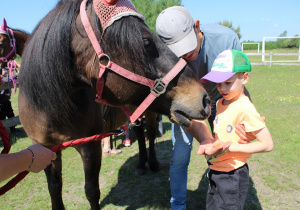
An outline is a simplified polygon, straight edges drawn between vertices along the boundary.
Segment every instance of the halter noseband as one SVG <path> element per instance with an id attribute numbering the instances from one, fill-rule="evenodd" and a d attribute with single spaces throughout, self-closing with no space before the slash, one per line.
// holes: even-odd
<path id="1" fill-rule="evenodd" d="M 96 87 L 97 91 L 97 97 L 96 102 L 103 103 L 107 105 L 113 106 L 102 98 L 102 94 L 104 85 L 104 78 L 102 77 L 106 69 L 113 71 L 123 77 L 146 86 L 150 87 L 150 93 L 138 108 L 133 113 L 129 110 L 124 107 L 120 107 L 125 113 L 129 117 L 131 125 L 134 125 L 136 121 L 146 110 L 155 99 L 166 91 L 166 89 L 170 81 L 185 67 L 186 63 L 185 59 L 180 59 L 176 65 L 164 76 L 166 77 L 156 79 L 155 81 L 133 73 L 116 64 L 110 60 L 109 56 L 104 53 L 98 41 L 90 23 L 86 11 L 86 1 L 88 0 L 83 0 L 80 7 L 80 13 L 81 19 L 87 34 L 97 55 L 98 55 L 100 68 L 99 72 L 99 76 Z M 108 62 L 105 66 L 99 61 L 104 57 L 108 58 Z"/>

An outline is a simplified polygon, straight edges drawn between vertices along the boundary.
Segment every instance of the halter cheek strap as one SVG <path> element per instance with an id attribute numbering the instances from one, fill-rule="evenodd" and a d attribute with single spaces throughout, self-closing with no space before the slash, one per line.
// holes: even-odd
<path id="1" fill-rule="evenodd" d="M 131 111 L 124 107 L 121 108 L 129 118 L 132 126 L 138 118 L 143 115 L 143 114 L 153 101 L 162 94 L 165 93 L 167 86 L 172 79 L 185 67 L 186 61 L 182 59 L 171 69 L 165 77 L 157 79 L 155 81 L 133 73 L 116 64 L 110 60 L 109 56 L 104 53 L 98 41 L 90 23 L 86 11 L 86 0 L 83 0 L 80 7 L 80 14 L 83 25 L 92 45 L 98 56 L 99 60 L 105 56 L 108 60 L 107 65 L 104 65 L 99 62 L 100 69 L 99 72 L 99 77 L 96 84 L 97 96 L 96 102 L 102 103 L 111 106 L 106 100 L 102 98 L 104 83 L 103 75 L 106 69 L 113 71 L 121 76 L 138 83 L 146 86 L 150 87 L 150 93 L 146 99 L 142 103 L 133 114 Z"/>

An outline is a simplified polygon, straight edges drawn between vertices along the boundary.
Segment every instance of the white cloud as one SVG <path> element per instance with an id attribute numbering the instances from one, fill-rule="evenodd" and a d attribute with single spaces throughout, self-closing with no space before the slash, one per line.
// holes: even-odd
<path id="1" fill-rule="evenodd" d="M 267 22 L 271 21 L 271 19 L 269 18 L 261 18 L 262 21 Z"/>
<path id="2" fill-rule="evenodd" d="M 279 24 L 274 24 L 273 27 L 275 28 L 279 27 Z"/>

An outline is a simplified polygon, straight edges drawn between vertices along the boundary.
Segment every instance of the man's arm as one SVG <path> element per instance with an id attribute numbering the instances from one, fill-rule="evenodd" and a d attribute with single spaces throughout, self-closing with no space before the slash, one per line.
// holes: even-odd
<path id="1" fill-rule="evenodd" d="M 222 143 L 218 145 L 214 145 L 212 144 L 216 141 L 211 134 L 207 126 L 204 121 L 192 120 L 191 125 L 190 127 L 186 128 L 186 129 L 200 144 L 197 154 L 201 155 L 203 154 L 211 156 L 216 156 L 220 154 L 222 154 L 227 150 L 231 143 L 231 142 Z"/>
<path id="2" fill-rule="evenodd" d="M 194 120 L 191 121 L 191 126 L 187 128 L 187 126 L 185 129 L 201 144 L 205 141 L 209 141 L 213 142 L 214 140 L 214 139 L 209 130 L 207 126 L 204 121 Z"/>

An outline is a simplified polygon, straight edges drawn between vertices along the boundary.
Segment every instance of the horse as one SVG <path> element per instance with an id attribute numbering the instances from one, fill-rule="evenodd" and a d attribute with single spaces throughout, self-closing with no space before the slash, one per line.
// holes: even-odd
<path id="1" fill-rule="evenodd" d="M 210 113 L 210 100 L 205 90 L 190 68 L 181 61 L 145 24 L 140 14 L 131 11 L 118 16 L 108 27 L 104 27 L 99 16 L 108 16 L 113 13 L 106 13 L 107 9 L 116 8 L 115 12 L 123 5 L 127 8 L 134 8 L 130 1 L 126 0 L 112 1 L 90 0 L 82 2 L 78 0 L 61 0 L 37 25 L 28 40 L 22 58 L 22 64 L 19 76 L 19 94 L 18 101 L 20 121 L 27 135 L 35 143 L 39 143 L 49 148 L 72 139 L 76 139 L 96 134 L 104 130 L 103 115 L 104 103 L 97 103 L 94 98 L 97 94 L 97 101 L 104 100 L 109 105 L 123 107 L 138 107 L 135 112 L 146 109 L 165 115 L 173 122 L 185 126 L 190 126 L 190 119 L 206 119 Z M 85 193 L 92 209 L 99 209 L 100 192 L 99 187 L 99 174 L 101 166 L 101 142 L 97 141 L 74 146 L 81 156 L 85 175 Z M 62 171 L 61 151 L 58 151 L 56 159 L 44 170 L 46 175 L 53 209 L 64 209 L 62 197 Z M 126 74 L 132 77 L 143 78 L 147 81 L 158 79 L 149 96 L 149 87 L 124 77 L 112 70 L 117 65 L 127 69 Z M 105 54 L 98 53 L 89 38 L 92 34 Z M 179 62 L 180 69 L 170 81 L 166 82 L 174 68 L 178 66 Z M 154 101 L 143 108 L 139 105 L 149 97 Z M 85 28 L 87 24 L 81 21 L 90 21 L 89 31 Z M 131 124 L 134 125 L 133 113 Z"/>

